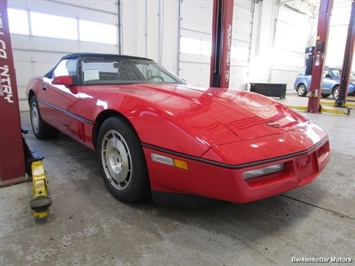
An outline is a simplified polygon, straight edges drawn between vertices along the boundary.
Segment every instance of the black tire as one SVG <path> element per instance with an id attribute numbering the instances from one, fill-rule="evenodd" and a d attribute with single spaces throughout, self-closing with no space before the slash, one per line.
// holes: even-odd
<path id="1" fill-rule="evenodd" d="M 298 96 L 302 97 L 306 96 L 307 92 L 306 88 L 304 84 L 299 84 L 297 88 L 297 92 Z"/>
<path id="2" fill-rule="evenodd" d="M 335 100 L 337 100 L 339 96 L 339 86 L 338 86 L 334 87 L 334 88 L 332 92 L 332 95 Z"/>
<path id="3" fill-rule="evenodd" d="M 39 139 L 45 139 L 54 138 L 58 136 L 59 135 L 59 131 L 48 124 L 42 120 L 37 100 L 35 96 L 33 96 L 30 100 L 30 117 L 32 129 L 35 136 Z"/>
<path id="4" fill-rule="evenodd" d="M 330 95 L 331 94 L 323 93 L 321 95 L 322 98 L 328 98 Z"/>
<path id="5" fill-rule="evenodd" d="M 141 200 L 148 196 L 150 191 L 150 187 L 146 163 L 142 148 L 138 137 L 134 129 L 124 120 L 117 117 L 110 117 L 104 121 L 100 129 L 97 142 L 97 154 L 102 175 L 105 183 L 110 192 L 119 200 L 125 202 L 136 202 Z"/>

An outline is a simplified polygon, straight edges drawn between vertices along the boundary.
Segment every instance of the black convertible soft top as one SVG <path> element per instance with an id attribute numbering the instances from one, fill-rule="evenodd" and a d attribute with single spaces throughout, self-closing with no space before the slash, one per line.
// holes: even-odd
<path id="1" fill-rule="evenodd" d="M 70 54 L 63 56 L 55 66 L 48 72 L 44 75 L 45 77 L 50 78 L 53 76 L 53 72 L 54 70 L 61 61 L 67 59 L 74 59 L 86 57 L 86 58 L 91 57 L 115 57 L 118 59 L 127 59 L 144 60 L 153 62 L 153 60 L 148 58 L 140 57 L 125 55 L 113 54 L 93 53 L 74 53 Z"/>
<path id="2" fill-rule="evenodd" d="M 133 59 L 146 60 L 153 61 L 153 60 L 148 58 L 140 57 L 125 55 L 113 54 L 95 53 L 71 53 L 73 54 L 69 54 L 62 57 L 61 60 L 66 59 L 73 59 L 81 57 L 116 57 L 124 59 Z"/>

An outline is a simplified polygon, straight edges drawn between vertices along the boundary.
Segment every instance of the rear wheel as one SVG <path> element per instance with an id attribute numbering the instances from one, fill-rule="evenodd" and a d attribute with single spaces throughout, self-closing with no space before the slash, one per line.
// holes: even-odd
<path id="1" fill-rule="evenodd" d="M 332 92 L 333 98 L 337 100 L 339 96 L 339 86 L 336 86 L 333 90 Z"/>
<path id="2" fill-rule="evenodd" d="M 30 101 L 30 118 L 33 131 L 34 135 L 39 139 L 45 139 L 57 137 L 59 133 L 59 131 L 46 123 L 42 120 L 39 109 L 37 100 L 35 96 L 33 96 Z"/>
<path id="3" fill-rule="evenodd" d="M 298 96 L 302 97 L 306 96 L 307 92 L 306 88 L 304 84 L 300 84 L 299 86 L 298 84 L 297 91 Z"/>
<path id="4" fill-rule="evenodd" d="M 100 166 L 104 181 L 110 192 L 118 199 L 125 202 L 136 202 L 146 197 L 150 190 L 147 168 L 142 148 L 138 137 L 134 129 L 125 121 L 117 117 L 111 117 L 105 120 L 100 129 L 97 144 L 97 153 L 99 160 Z"/>

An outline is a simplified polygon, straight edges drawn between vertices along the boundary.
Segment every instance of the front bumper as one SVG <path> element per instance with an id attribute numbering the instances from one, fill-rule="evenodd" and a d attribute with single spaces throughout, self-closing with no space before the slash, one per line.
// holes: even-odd
<path id="1" fill-rule="evenodd" d="M 150 146 L 143 146 L 149 172 L 151 187 L 153 191 L 182 194 L 192 194 L 215 199 L 238 203 L 245 203 L 254 201 L 286 192 L 304 185 L 314 180 L 325 167 L 330 159 L 330 150 L 328 138 L 324 139 L 312 147 L 301 153 L 291 156 L 283 156 L 279 159 L 265 160 L 260 163 L 256 162 L 242 165 L 223 165 L 206 160 L 193 158 Z M 284 164 L 284 168 L 281 171 L 249 179 L 245 179 L 243 175 L 246 172 L 276 164 Z M 186 162 L 188 169 L 183 169 L 169 165 L 154 161 L 150 158 L 152 153 L 172 158 L 177 160 Z"/>

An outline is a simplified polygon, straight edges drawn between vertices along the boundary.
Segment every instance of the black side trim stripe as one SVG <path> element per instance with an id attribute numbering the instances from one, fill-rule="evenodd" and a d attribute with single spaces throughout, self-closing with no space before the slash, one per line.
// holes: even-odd
<path id="1" fill-rule="evenodd" d="M 59 107 L 42 100 L 38 99 L 36 100 L 41 103 L 51 107 L 59 111 L 63 112 L 63 113 L 76 119 L 87 123 L 93 125 L 94 123 L 94 122 L 83 117 L 77 115 L 73 113 Z"/>
<path id="2" fill-rule="evenodd" d="M 142 143 L 142 146 L 148 148 L 158 151 L 166 153 L 188 159 L 204 163 L 220 167 L 231 169 L 239 169 L 243 168 L 250 167 L 267 163 L 275 162 L 276 161 L 288 159 L 294 157 L 307 154 L 314 151 L 315 150 L 320 146 L 322 146 L 328 139 L 328 137 L 325 137 L 319 142 L 310 148 L 306 150 L 299 152 L 289 154 L 282 156 L 266 159 L 252 162 L 243 164 L 232 165 L 218 162 L 186 154 L 163 148 L 153 145 L 145 143 Z"/>

